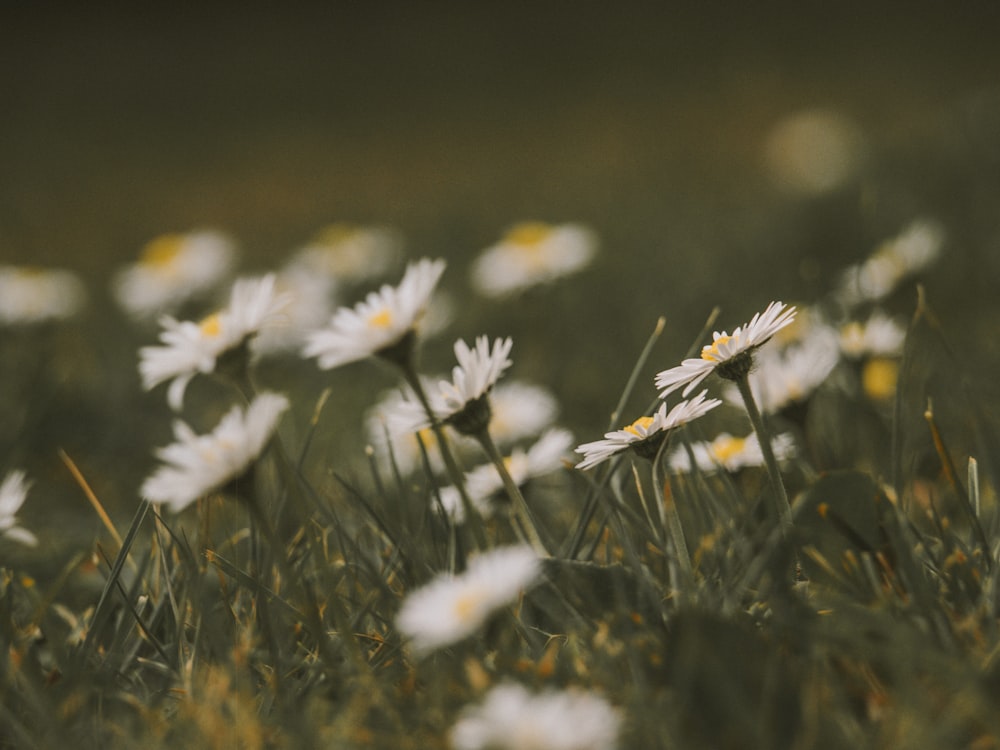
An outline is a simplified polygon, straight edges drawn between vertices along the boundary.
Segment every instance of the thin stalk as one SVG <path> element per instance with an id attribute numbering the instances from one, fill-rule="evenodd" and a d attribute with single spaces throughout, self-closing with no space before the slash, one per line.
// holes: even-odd
<path id="1" fill-rule="evenodd" d="M 754 430 L 757 436 L 771 482 L 776 494 L 776 511 L 783 531 L 786 535 L 792 527 L 792 518 L 791 509 L 787 494 L 773 449 L 769 433 L 766 428 L 762 417 L 755 401 L 750 387 L 748 374 L 745 374 L 735 380 Z"/>
<path id="2" fill-rule="evenodd" d="M 690 554 L 685 535 L 677 507 L 673 497 L 668 496 L 663 483 L 659 479 L 658 470 L 661 465 L 662 455 L 669 440 L 664 440 L 659 449 L 651 467 L 651 476 L 662 518 L 665 514 L 666 527 L 671 539 L 683 579 L 675 581 L 675 587 L 678 591 L 682 591 L 689 585 L 693 583 L 695 577 Z"/>
<path id="3" fill-rule="evenodd" d="M 488 428 L 485 428 L 475 436 L 500 475 L 507 493 L 512 503 L 515 516 L 520 521 L 529 542 L 538 554 L 549 558 L 550 554 L 542 541 L 537 529 L 537 523 L 520 489 L 511 476 L 502 455 L 498 449 L 489 432 Z"/>

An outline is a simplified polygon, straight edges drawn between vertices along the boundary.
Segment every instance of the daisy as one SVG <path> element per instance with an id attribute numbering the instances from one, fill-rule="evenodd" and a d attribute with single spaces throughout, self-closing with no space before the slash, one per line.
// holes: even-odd
<path id="1" fill-rule="evenodd" d="M 679 402 L 668 413 L 666 403 L 662 403 L 657 411 L 651 416 L 644 416 L 622 429 L 606 433 L 604 439 L 583 444 L 576 448 L 576 452 L 583 454 L 584 458 L 575 467 L 579 469 L 587 469 L 597 465 L 630 448 L 642 457 L 653 458 L 670 431 L 699 417 L 722 403 L 717 399 L 705 399 L 705 389 L 692 399 Z"/>
<path id="2" fill-rule="evenodd" d="M 763 313 L 757 313 L 746 325 L 736 328 L 731 335 L 725 332 L 713 334 L 713 344 L 704 346 L 699 359 L 685 359 L 681 365 L 658 373 L 655 380 L 656 386 L 662 390 L 660 396 L 664 397 L 683 386 L 682 396 L 688 396 L 702 380 L 714 371 L 726 379 L 735 380 L 746 376 L 752 366 L 754 352 L 780 330 L 791 323 L 795 315 L 795 307 L 786 307 L 782 302 L 771 302 Z"/>
<path id="3" fill-rule="evenodd" d="M 895 356 L 901 353 L 906 334 L 905 328 L 892 318 L 877 309 L 865 323 L 853 321 L 842 327 L 840 333 L 840 349 L 847 358 L 860 359 L 869 356 Z"/>
<path id="4" fill-rule="evenodd" d="M 518 486 L 522 486 L 532 479 L 549 474 L 563 467 L 563 458 L 572 446 L 572 434 L 563 429 L 551 429 L 541 436 L 537 442 L 527 449 L 516 448 L 504 462 L 511 478 Z M 491 516 L 494 509 L 490 500 L 504 489 L 504 480 L 495 465 L 491 463 L 480 466 L 465 474 L 465 485 L 471 501 L 483 517 Z M 464 510 L 456 487 L 447 487 L 441 490 L 441 499 L 445 512 L 457 523 L 464 522 Z"/>
<path id="5" fill-rule="evenodd" d="M 76 314 L 83 306 L 86 296 L 83 285 L 76 275 L 66 270 L 51 270 L 25 266 L 0 266 L 0 325 L 26 325 L 66 319 Z"/>
<path id="6" fill-rule="evenodd" d="M 224 354 L 238 352 L 265 324 L 278 316 L 289 302 L 289 297 L 276 291 L 276 275 L 270 274 L 259 280 L 239 280 L 233 285 L 229 306 L 199 322 L 179 321 L 166 315 L 160 320 L 164 330 L 159 336 L 164 345 L 141 348 L 139 368 L 145 390 L 150 390 L 161 382 L 172 381 L 168 391 L 168 402 L 175 411 L 182 407 L 184 392 L 189 381 L 198 373 L 210 373 L 216 370 L 218 362 Z"/>
<path id="7" fill-rule="evenodd" d="M 485 250 L 471 268 L 471 280 L 478 292 L 490 297 L 504 296 L 578 271 L 589 263 L 596 251 L 597 243 L 595 234 L 588 228 L 575 224 L 551 225 L 538 222 L 529 222 L 515 225 L 499 243 Z"/>
<path id="8" fill-rule="evenodd" d="M 164 234 L 153 239 L 144 248 L 138 261 L 119 271 L 112 281 L 112 291 L 119 305 L 131 316 L 138 319 L 148 319 L 162 313 L 175 311 L 184 303 L 211 290 L 232 272 L 236 255 L 234 242 L 229 236 L 215 231 L 195 231 L 188 233 Z"/>
<path id="9" fill-rule="evenodd" d="M 459 575 L 441 574 L 423 587 L 406 596 L 396 620 L 397 629 L 410 641 L 415 652 L 425 653 L 460 641 L 477 631 L 494 612 L 515 602 L 523 591 L 538 580 L 542 572 L 540 559 L 529 546 L 510 546 L 498 548 L 469 559 L 467 569 Z"/>
<path id="10" fill-rule="evenodd" d="M 10 470 L 0 486 L 0 537 L 18 542 L 27 546 L 33 547 L 37 545 L 37 539 L 33 533 L 17 525 L 16 515 L 26 499 L 30 483 L 26 479 L 25 472 L 18 470 Z"/>
<path id="11" fill-rule="evenodd" d="M 385 274 L 398 260 L 403 243 L 399 233 L 386 227 L 370 226 L 360 226 L 344 223 L 335 223 L 322 228 L 305 247 L 292 258 L 290 266 L 310 274 L 322 276 L 339 283 L 353 283 L 367 281 Z"/>
<path id="12" fill-rule="evenodd" d="M 764 456 L 755 432 L 743 438 L 735 437 L 727 433 L 722 433 L 710 442 L 697 442 L 692 444 L 691 449 L 697 466 L 703 473 L 713 473 L 721 469 L 733 473 L 747 467 L 756 467 L 764 465 Z M 782 433 L 774 438 L 772 445 L 777 460 L 784 461 L 792 457 L 795 452 L 794 438 L 788 433 Z M 680 473 L 691 472 L 691 462 L 687 449 L 682 447 L 673 452 L 668 460 L 671 469 Z"/>
<path id="13" fill-rule="evenodd" d="M 596 694 L 573 689 L 561 691 L 550 689 L 534 693 L 517 684 L 506 682 L 491 689 L 481 704 L 464 710 L 450 733 L 451 746 L 456 750 L 614 750 L 618 745 L 621 716 L 609 703 Z"/>
<path id="14" fill-rule="evenodd" d="M 196 500 L 242 476 L 260 455 L 275 432 L 280 418 L 290 405 L 288 399 L 283 395 L 267 392 L 256 396 L 245 410 L 238 406 L 233 407 L 210 433 L 198 435 L 186 424 L 178 420 L 174 424 L 175 442 L 155 452 L 164 463 L 142 484 L 141 495 L 154 504 L 165 504 L 174 512 L 179 512 Z"/>
<path id="15" fill-rule="evenodd" d="M 432 293 L 445 267 L 445 261 L 423 259 L 409 265 L 398 287 L 383 285 L 379 291 L 369 293 L 365 299 L 352 308 L 339 308 L 327 326 L 309 335 L 302 354 L 307 357 L 317 357 L 320 368 L 328 369 L 376 355 L 396 360 L 399 355 L 397 348 L 412 336 L 426 311 Z"/>
<path id="16" fill-rule="evenodd" d="M 508 381 L 497 385 L 490 394 L 492 417 L 490 424 L 491 433 L 498 445 L 509 445 L 521 439 L 537 435 L 554 422 L 559 412 L 557 400 L 549 390 L 543 387 L 522 381 Z"/>
<path id="17" fill-rule="evenodd" d="M 280 316 L 274 316 L 265 321 L 252 343 L 253 352 L 262 355 L 275 355 L 299 350 L 305 342 L 307 335 L 325 322 L 332 313 L 336 286 L 328 276 L 307 273 L 301 268 L 286 267 L 276 275 L 276 290 L 288 300 Z"/>

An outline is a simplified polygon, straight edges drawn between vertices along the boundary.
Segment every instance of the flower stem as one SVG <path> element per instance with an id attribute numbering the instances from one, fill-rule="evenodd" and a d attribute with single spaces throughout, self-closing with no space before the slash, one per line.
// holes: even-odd
<path id="1" fill-rule="evenodd" d="M 507 493 L 512 503 L 515 516 L 520 522 L 528 541 L 537 553 L 545 558 L 551 556 L 540 537 L 535 520 L 520 489 L 510 474 L 502 456 L 490 434 L 487 427 L 476 434 L 478 440 L 500 475 Z"/>
<path id="2" fill-rule="evenodd" d="M 770 437 L 754 398 L 750 387 L 748 373 L 734 380 L 738 388 L 753 428 L 757 436 L 768 473 L 776 495 L 776 512 L 783 531 L 787 534 L 792 525 L 792 518 L 791 509 L 787 494 L 773 449 Z"/>

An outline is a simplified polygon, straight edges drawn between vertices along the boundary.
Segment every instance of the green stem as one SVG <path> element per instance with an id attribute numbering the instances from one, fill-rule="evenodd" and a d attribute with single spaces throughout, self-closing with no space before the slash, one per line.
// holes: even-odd
<path id="1" fill-rule="evenodd" d="M 658 475 L 663 453 L 668 441 L 664 440 L 652 464 L 651 475 L 657 504 L 661 511 L 661 516 L 665 512 L 666 526 L 679 562 L 683 581 L 678 581 L 676 587 L 679 591 L 693 582 L 695 577 L 690 554 L 685 535 L 675 500 L 672 496 L 668 497 L 664 489 L 665 485 L 660 479 Z"/>
<path id="2" fill-rule="evenodd" d="M 765 463 L 776 497 L 776 512 L 782 528 L 786 535 L 792 526 L 792 518 L 791 509 L 787 494 L 773 449 L 769 433 L 765 427 L 763 419 L 754 399 L 750 386 L 748 374 L 745 374 L 735 380 L 754 430 L 757 436 Z"/>
<path id="3" fill-rule="evenodd" d="M 504 486 L 513 506 L 515 516 L 520 522 L 528 541 L 537 553 L 545 558 L 551 556 L 541 539 L 537 529 L 537 524 L 520 489 L 510 474 L 502 455 L 496 446 L 487 427 L 475 436 L 501 476 Z"/>

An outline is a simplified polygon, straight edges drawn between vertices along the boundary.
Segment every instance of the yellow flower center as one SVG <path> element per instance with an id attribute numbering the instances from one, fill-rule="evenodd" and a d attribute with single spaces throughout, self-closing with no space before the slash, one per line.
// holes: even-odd
<path id="1" fill-rule="evenodd" d="M 644 437 L 645 432 L 655 419 L 650 416 L 642 416 L 630 425 L 626 426 L 624 430 L 638 437 Z M 640 432 L 641 429 L 644 432 Z"/>
<path id="2" fill-rule="evenodd" d="M 392 323 L 392 316 L 391 312 L 388 308 L 384 308 L 370 316 L 368 320 L 369 325 L 376 328 L 388 328 Z"/>
<path id="3" fill-rule="evenodd" d="M 898 377 L 899 366 L 896 361 L 884 358 L 873 358 L 864 365 L 862 372 L 862 386 L 865 393 L 874 400 L 883 400 L 891 398 L 895 393 Z"/>
<path id="4" fill-rule="evenodd" d="M 454 604 L 454 615 L 461 621 L 466 622 L 470 621 L 478 608 L 480 597 L 474 592 L 467 592 L 457 598 Z"/>
<path id="5" fill-rule="evenodd" d="M 335 223 L 323 228 L 316 236 L 316 240 L 319 244 L 332 247 L 341 244 L 359 232 L 356 226 L 346 223 Z"/>
<path id="6" fill-rule="evenodd" d="M 15 274 L 21 278 L 27 280 L 37 279 L 45 275 L 45 271 L 43 268 L 36 266 L 22 266 L 15 269 Z"/>
<path id="7" fill-rule="evenodd" d="M 185 240 L 182 234 L 165 234 L 155 238 L 146 245 L 142 252 L 140 260 L 141 264 L 162 270 L 170 266 L 183 248 Z"/>
<path id="8" fill-rule="evenodd" d="M 719 348 L 735 338 L 724 333 L 710 345 L 703 347 L 701 354 L 701 358 L 705 360 L 716 362 L 722 361 L 723 357 L 720 355 Z"/>
<path id="9" fill-rule="evenodd" d="M 746 439 L 742 438 L 727 437 L 723 439 L 717 440 L 712 444 L 711 451 L 713 456 L 721 463 L 725 463 L 735 456 L 740 454 L 744 450 Z"/>
<path id="10" fill-rule="evenodd" d="M 551 233 L 551 227 L 545 223 L 539 222 L 526 222 L 514 226 L 506 235 L 504 239 L 506 241 L 519 246 L 525 249 L 536 249 Z"/>
<path id="11" fill-rule="evenodd" d="M 220 313 L 215 313 L 203 319 L 199 324 L 199 328 L 202 334 L 208 337 L 217 337 L 221 332 L 221 317 Z"/>

